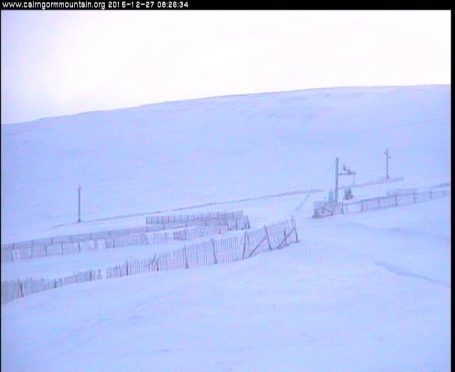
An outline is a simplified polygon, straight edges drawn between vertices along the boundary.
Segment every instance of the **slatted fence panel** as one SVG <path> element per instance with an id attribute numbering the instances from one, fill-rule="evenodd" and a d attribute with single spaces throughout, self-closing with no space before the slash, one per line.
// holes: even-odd
<path id="1" fill-rule="evenodd" d="M 242 259 L 243 248 L 240 239 L 237 237 L 232 237 L 232 238 L 220 240 L 215 242 L 217 262 L 220 263 L 227 263 L 237 261 Z"/>
<path id="2" fill-rule="evenodd" d="M 9 302 L 15 299 L 46 290 L 76 283 L 84 282 L 102 279 L 102 274 L 101 270 L 87 270 L 89 271 L 79 272 L 70 276 L 66 276 L 62 278 L 52 279 L 37 279 L 27 278 L 23 280 L 7 281 L 1 283 L 1 303 L 4 304 Z"/>
<path id="3" fill-rule="evenodd" d="M 253 231 L 246 232 L 241 239 L 233 237 L 215 241 L 214 239 L 184 247 L 184 248 L 156 256 L 152 259 L 127 261 L 123 264 L 108 267 L 105 271 L 105 278 L 113 278 L 137 274 L 142 272 L 167 270 L 188 268 L 203 265 L 232 262 L 247 258 L 260 252 L 271 249 L 278 249 L 298 241 L 295 220 L 291 223 L 286 221 L 272 225 Z M 102 270 L 90 270 L 57 279 L 31 279 L 1 282 L 1 298 L 2 304 L 30 294 L 45 290 L 75 283 L 103 279 Z M 75 246 L 87 245 L 87 242 L 77 242 L 75 243 L 62 243 L 52 245 L 56 247 Z M 116 238 L 95 241 L 92 245 L 97 245 L 102 241 L 108 246 L 110 241 L 114 246 Z M 136 238 L 140 240 L 145 238 L 147 234 L 138 234 Z M 118 241 L 119 245 L 130 241 L 122 239 L 122 243 Z M 82 249 L 93 249 L 86 247 Z"/>
<path id="4" fill-rule="evenodd" d="M 216 263 L 216 249 L 213 244 L 211 240 L 188 246 L 187 246 L 185 250 L 186 254 L 186 258 L 188 263 L 188 267 L 191 267 Z M 161 257 L 157 258 L 160 259 Z"/>
<path id="5" fill-rule="evenodd" d="M 398 205 L 407 205 L 412 204 L 416 202 L 416 199 L 414 194 L 410 194 L 412 195 L 397 195 Z"/>

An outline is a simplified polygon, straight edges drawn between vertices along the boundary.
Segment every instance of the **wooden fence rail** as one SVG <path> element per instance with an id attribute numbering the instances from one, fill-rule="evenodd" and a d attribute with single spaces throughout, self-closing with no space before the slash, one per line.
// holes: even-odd
<path id="1" fill-rule="evenodd" d="M 138 232 L 138 229 L 129 229 L 132 233 L 126 235 L 117 233 L 112 234 L 102 233 L 105 237 L 91 240 L 63 241 L 57 243 L 47 244 L 37 244 L 17 245 L 14 247 L 6 247 L 2 246 L 1 253 L 1 262 L 13 261 L 21 259 L 32 259 L 47 256 L 69 254 L 98 249 L 106 249 L 137 245 L 159 244 L 167 241 L 178 240 L 188 240 L 202 237 L 214 234 L 222 234 L 228 231 L 237 230 L 243 230 L 250 227 L 247 215 L 238 220 L 222 220 L 222 224 L 202 225 L 180 224 L 181 228 L 174 231 L 157 231 L 153 228 L 151 232 Z M 93 237 L 99 235 L 89 234 Z"/>
<path id="2" fill-rule="evenodd" d="M 89 271 L 79 272 L 72 275 L 56 279 L 36 279 L 28 278 L 24 280 L 8 281 L 1 282 L 1 303 L 4 304 L 18 298 L 46 290 L 72 284 L 102 279 L 102 274 L 101 270 L 87 270 Z"/>
<path id="3" fill-rule="evenodd" d="M 175 269 L 184 269 L 202 265 L 228 263 L 244 259 L 265 251 L 279 249 L 299 241 L 296 227 L 294 219 L 269 226 L 264 226 L 264 228 L 251 231 L 246 231 L 242 237 L 234 237 L 218 240 L 211 239 L 200 243 L 186 246 L 176 251 L 168 252 L 155 256 L 152 260 L 136 261 L 129 261 L 108 269 L 106 277 L 119 277 L 127 275 L 131 272 L 136 273 L 146 271 L 157 271 Z"/>
<path id="4" fill-rule="evenodd" d="M 434 190 L 425 192 L 405 194 L 399 194 L 373 198 L 350 203 L 339 203 L 336 205 L 331 205 L 323 202 L 315 203 L 315 207 L 313 217 L 316 218 L 320 218 L 330 216 L 337 214 L 344 214 L 362 212 L 392 207 L 414 204 L 438 198 L 444 197 L 450 194 L 450 190 Z"/>
<path id="5" fill-rule="evenodd" d="M 246 231 L 242 237 L 234 237 L 217 240 L 213 239 L 195 244 L 185 246 L 181 249 L 157 255 L 150 259 L 142 260 L 128 260 L 123 264 L 107 267 L 103 276 L 101 270 L 90 270 L 57 279 L 34 279 L 28 278 L 24 280 L 7 281 L 1 282 L 1 303 L 5 304 L 15 299 L 46 290 L 76 283 L 98 280 L 103 278 L 114 278 L 133 275 L 144 272 L 178 269 L 187 269 L 202 265 L 229 263 L 248 258 L 265 251 L 280 249 L 299 241 L 295 220 L 291 220 L 267 226 L 261 229 Z"/>
<path id="6" fill-rule="evenodd" d="M 224 211 L 222 212 L 214 212 L 197 214 L 187 215 L 168 215 L 150 216 L 146 217 L 146 224 L 158 224 L 181 223 L 187 223 L 193 221 L 199 221 L 222 220 L 232 220 L 239 219 L 243 217 L 243 211 L 239 211 L 229 212 Z"/>
<path id="7" fill-rule="evenodd" d="M 201 225 L 203 221 L 205 225 L 214 224 L 226 224 L 230 225 L 241 224 L 249 224 L 247 216 L 243 216 L 243 211 L 237 211 L 233 212 L 214 212 L 206 214 L 172 216 L 154 216 L 151 218 L 157 221 L 148 223 L 144 226 L 141 226 L 97 232 L 58 236 L 46 238 L 29 240 L 1 245 L 1 250 L 11 250 L 24 248 L 41 247 L 62 243 L 69 243 L 86 241 L 110 238 L 140 233 L 145 233 L 185 227 L 196 225 Z M 163 222 L 167 219 L 168 223 Z"/>

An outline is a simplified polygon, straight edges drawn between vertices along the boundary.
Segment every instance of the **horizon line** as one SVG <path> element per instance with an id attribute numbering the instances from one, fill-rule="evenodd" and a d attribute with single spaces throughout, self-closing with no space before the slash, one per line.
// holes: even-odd
<path id="1" fill-rule="evenodd" d="M 17 122 L 1 123 L 1 126 L 8 126 L 26 124 L 49 119 L 55 119 L 73 116 L 83 115 L 97 113 L 101 113 L 115 111 L 131 110 L 145 107 L 155 105 L 193 101 L 198 101 L 214 99 L 219 99 L 232 97 L 255 96 L 261 95 L 280 94 L 293 93 L 297 92 L 310 91 L 337 90 L 355 88 L 372 88 L 370 89 L 379 88 L 400 88 L 404 87 L 411 88 L 423 87 L 442 86 L 451 86 L 451 83 L 431 83 L 427 84 L 395 85 L 361 85 L 337 86 L 313 88 L 295 89 L 279 91 L 272 91 L 249 93 L 230 94 L 215 96 L 208 96 L 193 98 L 169 100 L 140 104 L 136 106 L 129 106 L 114 108 L 85 111 L 60 115 L 42 117 L 35 119 Z"/>

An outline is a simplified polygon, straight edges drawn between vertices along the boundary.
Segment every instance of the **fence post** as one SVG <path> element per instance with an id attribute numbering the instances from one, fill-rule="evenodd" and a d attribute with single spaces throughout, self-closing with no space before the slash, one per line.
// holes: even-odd
<path id="1" fill-rule="evenodd" d="M 183 252 L 184 252 L 185 263 L 185 267 L 187 270 L 189 266 L 188 263 L 186 248 L 186 247 L 185 245 Z"/>
<path id="2" fill-rule="evenodd" d="M 297 242 L 299 242 L 296 226 L 296 222 L 295 221 L 294 216 L 291 216 L 291 223 L 293 227 L 295 233 L 296 241 Z"/>
<path id="3" fill-rule="evenodd" d="M 247 238 L 247 234 L 245 231 L 244 238 L 244 242 L 243 246 L 242 259 L 244 259 L 246 250 L 246 242 Z"/>
<path id="4" fill-rule="evenodd" d="M 287 246 L 288 245 L 287 240 L 286 230 L 283 230 L 284 238 L 284 245 Z"/>
<path id="5" fill-rule="evenodd" d="M 413 202 L 416 203 L 416 193 L 413 193 Z"/>
<path id="6" fill-rule="evenodd" d="M 396 194 L 395 197 L 395 205 L 398 206 L 398 194 Z"/>
<path id="7" fill-rule="evenodd" d="M 432 197 L 432 190 L 430 190 L 429 194 L 429 198 L 431 201 Z"/>
<path id="8" fill-rule="evenodd" d="M 360 202 L 361 208 L 361 212 L 365 211 L 364 210 L 364 205 L 363 201 Z"/>
<path id="9" fill-rule="evenodd" d="M 61 254 L 63 255 L 64 254 L 63 249 L 63 241 L 61 244 Z"/>
<path id="10" fill-rule="evenodd" d="M 216 251 L 215 242 L 213 238 L 212 237 L 211 241 L 213 249 L 214 261 L 215 265 L 216 264 L 218 263 L 216 255 Z"/>
<path id="11" fill-rule="evenodd" d="M 269 250 L 272 250 L 272 246 L 271 245 L 269 236 L 268 231 L 266 226 L 264 224 L 264 227 L 266 234 L 268 244 L 269 248 Z"/>
<path id="12" fill-rule="evenodd" d="M 154 265 L 155 263 L 156 253 L 152 260 L 149 260 L 148 269 L 148 271 L 153 271 L 154 269 Z"/>

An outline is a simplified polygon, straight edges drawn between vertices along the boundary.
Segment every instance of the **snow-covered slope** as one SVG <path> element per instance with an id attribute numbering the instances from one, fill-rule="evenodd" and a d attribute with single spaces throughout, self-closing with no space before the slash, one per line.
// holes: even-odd
<path id="1" fill-rule="evenodd" d="M 427 203 L 349 216 L 338 216 L 323 220 L 297 219 L 302 242 L 282 250 L 265 253 L 251 259 L 231 264 L 206 266 L 195 269 L 157 272 L 74 285 L 39 293 L 2 305 L 2 371 L 187 371 L 215 371 L 450 371 L 450 236 L 448 228 L 450 212 L 447 199 L 438 199 Z"/>
<path id="2" fill-rule="evenodd" d="M 256 228 L 294 214 L 301 242 L 242 261 L 183 270 L 163 271 L 70 285 L 27 296 L 2 305 L 2 371 L 209 371 L 220 370 L 243 371 L 448 371 L 450 367 L 450 237 L 450 196 L 418 204 L 323 219 L 311 219 L 312 201 L 325 198 L 327 189 L 333 187 L 335 156 L 357 172 L 357 184 L 381 179 L 385 174 L 385 148 L 391 150 L 390 175 L 404 177 L 402 182 L 353 188 L 356 198 L 382 195 L 389 189 L 412 187 L 424 188 L 450 182 L 450 86 L 405 87 L 328 89 L 217 98 L 159 104 L 129 109 L 76 115 L 2 127 L 2 243 L 46 236 L 144 225 L 144 215 L 108 219 L 112 217 L 209 203 L 190 212 L 242 209 Z M 124 261 L 128 257 L 142 258 L 181 246 L 175 242 L 167 245 L 125 248 L 2 263 L 2 279 L 66 275 L 76 270 L 96 269 Z M 83 224 L 74 224 L 77 217 L 77 185 L 83 186 Z M 317 189 L 325 192 L 260 198 L 271 194 Z M 342 184 L 349 184 L 351 177 L 341 177 Z"/>
<path id="3" fill-rule="evenodd" d="M 75 222 L 77 218 L 77 185 L 82 185 L 82 213 L 84 219 L 158 210 L 216 201 L 230 200 L 287 191 L 330 187 L 332 183 L 334 158 L 338 156 L 358 172 L 357 183 L 385 176 L 383 151 L 389 146 L 391 155 L 390 172 L 392 176 L 404 176 L 410 187 L 448 181 L 450 169 L 450 86 L 420 86 L 415 87 L 358 88 L 327 89 L 225 97 L 167 103 L 113 111 L 84 113 L 79 115 L 44 119 L 33 122 L 2 127 L 2 242 L 9 242 L 60 233 L 53 226 Z"/>

